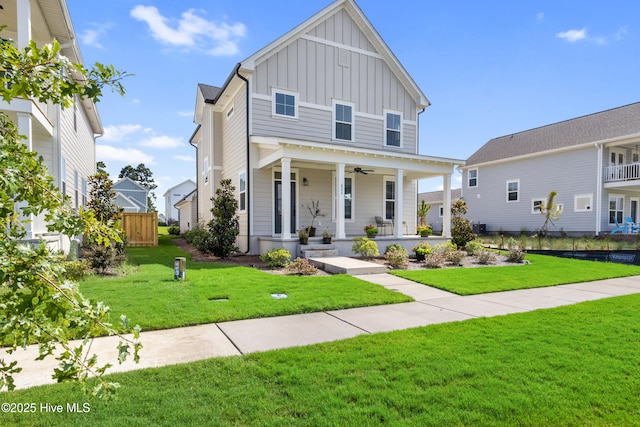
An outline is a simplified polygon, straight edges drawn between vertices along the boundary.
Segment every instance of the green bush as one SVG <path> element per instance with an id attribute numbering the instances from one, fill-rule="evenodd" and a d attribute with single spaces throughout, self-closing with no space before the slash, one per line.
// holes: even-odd
<path id="1" fill-rule="evenodd" d="M 379 256 L 379 252 L 377 244 L 373 241 L 368 238 L 362 237 L 358 237 L 354 239 L 354 243 L 352 247 L 353 252 L 367 258 Z"/>
<path id="2" fill-rule="evenodd" d="M 179 225 L 173 225 L 168 228 L 168 233 L 171 235 L 180 235 L 180 229 Z"/>
<path id="3" fill-rule="evenodd" d="M 198 225 L 192 229 L 185 232 L 184 237 L 187 242 L 192 245 L 199 250 L 203 252 L 207 252 L 207 248 L 210 246 L 211 236 L 210 232 L 202 226 Z"/>
<path id="4" fill-rule="evenodd" d="M 107 247 L 99 244 L 93 243 L 85 245 L 83 249 L 83 258 L 88 261 L 93 271 L 98 274 L 108 274 L 124 263 L 126 259 L 125 246 L 125 242 L 111 242 L 110 246 Z"/>
<path id="5" fill-rule="evenodd" d="M 497 258 L 494 252 L 485 249 L 485 250 L 480 251 L 476 256 L 477 259 L 479 264 L 485 265 L 494 264 L 497 262 Z"/>
<path id="6" fill-rule="evenodd" d="M 523 263 L 525 259 L 526 253 L 525 251 L 515 248 L 511 249 L 510 249 L 507 255 L 507 261 L 515 263 Z"/>
<path id="7" fill-rule="evenodd" d="M 291 253 L 287 249 L 283 248 L 276 248 L 278 249 L 273 249 L 261 255 L 260 256 L 261 261 L 265 263 L 272 268 L 280 268 L 284 267 L 288 264 L 291 259 Z"/>
<path id="8" fill-rule="evenodd" d="M 451 263 L 455 265 L 462 265 L 462 260 L 466 257 L 467 253 L 465 251 L 459 250 L 453 250 L 455 251 L 451 251 L 446 254 L 446 260 Z"/>
<path id="9" fill-rule="evenodd" d="M 63 278 L 74 282 L 78 282 L 88 275 L 91 271 L 91 265 L 89 260 L 84 259 L 80 260 L 73 260 L 63 261 L 62 266 L 64 271 Z"/>
<path id="10" fill-rule="evenodd" d="M 409 263 L 408 258 L 408 251 L 403 247 L 399 245 L 396 247 L 391 248 L 391 246 L 397 246 L 395 245 L 390 245 L 385 252 L 384 256 L 387 261 L 391 267 L 399 269 L 407 267 Z"/>
<path id="11" fill-rule="evenodd" d="M 451 230 L 452 242 L 459 248 L 464 248 L 467 243 L 475 239 L 469 220 L 462 215 L 467 213 L 466 201 L 459 199 L 452 203 L 451 208 Z"/>
<path id="12" fill-rule="evenodd" d="M 308 259 L 299 257 L 287 264 L 286 269 L 289 273 L 293 274 L 302 275 L 313 275 L 317 274 L 319 270 L 314 266 L 309 263 Z"/>
<path id="13" fill-rule="evenodd" d="M 424 263 L 427 268 L 443 268 L 446 264 L 446 258 L 444 254 L 437 252 L 426 254 L 425 258 Z"/>
<path id="14" fill-rule="evenodd" d="M 439 253 L 444 255 L 446 257 L 447 254 L 457 249 L 456 245 L 448 241 L 447 242 L 443 242 L 438 244 L 433 247 L 433 252 Z"/>
<path id="15" fill-rule="evenodd" d="M 429 244 L 425 242 L 420 242 L 413 247 L 412 250 L 416 255 L 417 256 L 423 256 L 432 252 L 432 250 Z"/>
<path id="16" fill-rule="evenodd" d="M 385 249 L 384 255 L 385 255 L 390 251 L 401 250 L 405 248 L 401 245 L 397 243 L 396 244 L 392 244 L 387 246 Z"/>
<path id="17" fill-rule="evenodd" d="M 473 240 L 473 241 L 468 242 L 466 246 L 465 245 L 465 250 L 469 256 L 473 256 L 480 252 L 480 251 L 484 250 L 484 246 L 481 242 L 477 240 Z"/>

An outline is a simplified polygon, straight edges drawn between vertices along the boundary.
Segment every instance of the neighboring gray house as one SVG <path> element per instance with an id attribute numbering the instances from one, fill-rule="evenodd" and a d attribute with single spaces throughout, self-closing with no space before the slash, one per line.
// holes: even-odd
<path id="1" fill-rule="evenodd" d="M 563 210 L 551 232 L 565 232 L 572 235 L 596 235 L 609 232 L 629 216 L 637 223 L 640 218 L 640 103 L 632 104 L 490 140 L 470 157 L 463 168 L 463 197 L 469 208 L 468 218 L 474 222 L 485 223 L 489 232 L 536 232 L 543 224 L 540 206 L 552 190 L 557 192 L 556 202 Z"/>
<path id="2" fill-rule="evenodd" d="M 443 191 L 434 191 L 430 192 L 418 193 L 418 207 L 423 199 L 426 203 L 431 206 L 427 217 L 427 221 L 432 227 L 433 233 L 441 233 L 443 226 L 444 208 L 443 195 Z M 461 189 L 451 189 L 451 202 L 458 200 L 461 196 Z"/>
<path id="3" fill-rule="evenodd" d="M 129 212 L 142 213 L 147 212 L 147 207 L 149 190 L 143 186 L 129 178 L 123 178 L 113 184 L 113 188 L 116 193 L 116 197 L 114 202 L 118 207 L 122 208 L 124 212 Z"/>
<path id="4" fill-rule="evenodd" d="M 189 179 L 182 182 L 168 189 L 163 196 L 165 199 L 165 214 L 166 222 L 171 222 L 178 221 L 179 214 L 178 209 L 175 205 L 187 195 L 193 192 L 196 188 L 196 184 L 194 181 Z"/>
<path id="5" fill-rule="evenodd" d="M 442 177 L 446 200 L 450 197 L 451 176 L 463 160 L 420 155 L 418 147 L 419 114 L 430 104 L 424 94 L 353 0 L 338 0 L 238 64 L 222 87 L 198 84 L 194 122 L 198 125 L 190 140 L 197 148 L 197 216 L 199 224 L 211 220 L 211 198 L 222 179 L 231 179 L 239 205 L 239 249 L 251 253 L 262 253 L 274 247 L 286 247 L 297 253 L 297 231 L 313 222 L 308 208 L 316 200 L 324 216 L 317 218 L 314 224 L 320 232 L 325 229 L 331 232 L 339 245 L 351 247 L 351 236 L 364 235 L 363 227 L 379 217 L 395 222 L 388 235 L 400 240 L 409 235 L 415 237 L 417 186 L 418 179 Z"/>

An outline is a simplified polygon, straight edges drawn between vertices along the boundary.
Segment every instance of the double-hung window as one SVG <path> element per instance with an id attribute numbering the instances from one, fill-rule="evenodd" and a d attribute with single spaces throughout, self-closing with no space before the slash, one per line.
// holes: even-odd
<path id="1" fill-rule="evenodd" d="M 617 219 L 618 224 L 623 224 L 624 204 L 624 196 L 614 194 L 609 196 L 609 224 L 615 224 Z"/>
<path id="2" fill-rule="evenodd" d="M 353 105 L 338 102 L 334 102 L 334 140 L 353 141 Z"/>
<path id="3" fill-rule="evenodd" d="M 385 177 L 384 182 L 384 220 L 393 220 L 395 215 L 396 185 L 395 180 L 394 180 Z"/>
<path id="4" fill-rule="evenodd" d="M 239 210 L 241 211 L 245 211 L 246 209 L 246 172 L 241 172 L 239 178 Z"/>
<path id="5" fill-rule="evenodd" d="M 353 177 L 345 177 L 343 191 L 344 189 L 344 219 L 347 221 L 353 221 L 354 217 L 354 191 L 355 181 Z M 332 208 L 332 220 L 335 221 L 337 216 L 336 214 L 337 210 L 335 187 L 333 184 L 332 191 L 332 199 L 334 202 Z M 336 177 L 334 172 L 333 175 L 333 181 L 335 184 Z"/>
<path id="6" fill-rule="evenodd" d="M 509 180 L 511 181 L 507 181 L 507 194 L 506 201 L 509 202 L 515 202 L 519 201 L 519 180 Z"/>
<path id="7" fill-rule="evenodd" d="M 283 117 L 296 118 L 298 117 L 297 98 L 297 94 L 291 92 L 279 90 L 274 89 L 273 96 L 273 114 L 276 116 Z"/>
<path id="8" fill-rule="evenodd" d="M 471 169 L 469 170 L 468 171 L 468 186 L 469 188 L 473 188 L 478 186 L 478 169 Z"/>
<path id="9" fill-rule="evenodd" d="M 385 127 L 386 131 L 385 142 L 387 146 L 397 147 L 401 147 L 402 133 L 401 131 L 402 127 L 402 115 L 398 113 L 386 111 L 385 116 Z"/>

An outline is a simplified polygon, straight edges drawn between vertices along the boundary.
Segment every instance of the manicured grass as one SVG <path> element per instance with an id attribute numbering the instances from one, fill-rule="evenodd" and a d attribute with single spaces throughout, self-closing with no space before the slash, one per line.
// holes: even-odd
<path id="1" fill-rule="evenodd" d="M 640 294 L 589 302 L 554 309 L 438 325 L 397 332 L 363 336 L 343 341 L 141 371 L 110 376 L 123 385 L 113 402 L 90 401 L 69 383 L 1 394 L 3 402 L 66 404 L 70 402 L 90 402 L 90 412 L 79 414 L 0 414 L 0 424 L 21 426 L 84 425 L 117 426 L 240 425 L 265 426 L 296 425 L 312 426 L 391 425 L 413 426 L 442 425 L 637 425 L 640 418 L 640 366 L 638 362 L 638 347 L 640 334 Z"/>
<path id="2" fill-rule="evenodd" d="M 155 248 L 128 248 L 129 262 L 138 265 L 132 274 L 114 278 L 92 277 L 81 283 L 81 292 L 90 299 L 102 301 L 109 305 L 114 315 L 126 314 L 134 324 L 139 324 L 145 330 L 170 328 L 189 325 L 251 318 L 264 317 L 412 301 L 410 297 L 401 294 L 347 275 L 308 277 L 274 275 L 250 268 L 216 263 L 187 262 L 186 281 L 174 281 L 173 262 L 175 257 L 188 255 L 172 243 L 169 236 L 159 236 L 159 246 Z M 287 299 L 274 299 L 271 294 L 288 294 Z"/>
<path id="3" fill-rule="evenodd" d="M 592 281 L 618 277 L 640 275 L 640 266 L 612 263 L 608 263 L 561 258 L 549 256 L 528 254 L 526 258 L 532 264 L 500 267 L 456 268 L 446 269 L 398 270 L 391 273 L 404 278 L 461 295 L 469 295 L 510 290 L 552 286 L 563 284 Z"/>

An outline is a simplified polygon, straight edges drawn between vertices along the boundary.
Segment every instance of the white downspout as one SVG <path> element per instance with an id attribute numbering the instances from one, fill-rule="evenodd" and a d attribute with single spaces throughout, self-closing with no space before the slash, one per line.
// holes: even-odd
<path id="1" fill-rule="evenodd" d="M 596 143 L 595 145 L 597 149 L 597 172 L 596 199 L 595 204 L 596 206 L 595 233 L 597 237 L 600 234 L 601 230 L 602 193 L 603 181 L 603 143 Z"/>

